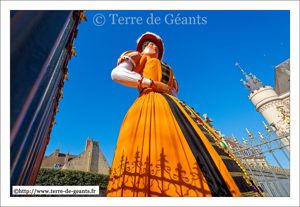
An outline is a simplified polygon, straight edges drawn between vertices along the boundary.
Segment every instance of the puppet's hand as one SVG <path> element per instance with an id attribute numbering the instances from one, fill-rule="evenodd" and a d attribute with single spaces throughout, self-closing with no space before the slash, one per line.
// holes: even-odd
<path id="1" fill-rule="evenodd" d="M 155 92 L 166 93 L 172 95 L 172 92 L 171 87 L 170 87 L 167 85 L 161 82 L 155 81 L 153 81 L 152 88 Z"/>

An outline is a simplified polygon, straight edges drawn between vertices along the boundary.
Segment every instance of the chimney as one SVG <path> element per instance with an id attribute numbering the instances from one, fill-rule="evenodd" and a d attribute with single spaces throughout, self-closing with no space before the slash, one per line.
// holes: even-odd
<path id="1" fill-rule="evenodd" d="M 55 164 L 57 160 L 60 150 L 61 149 L 57 148 L 54 153 L 53 158 L 53 163 Z"/>
<path id="2" fill-rule="evenodd" d="M 88 136 L 88 138 L 86 142 L 85 150 L 87 150 L 88 147 L 93 141 L 94 140 L 90 140 Z"/>
<path id="3" fill-rule="evenodd" d="M 97 138 L 97 142 L 94 142 L 95 145 L 99 147 L 99 142 Z"/>
<path id="4" fill-rule="evenodd" d="M 69 150 L 67 154 L 66 153 L 65 163 L 67 163 L 69 159 Z"/>
<path id="5" fill-rule="evenodd" d="M 58 157 L 60 150 L 61 149 L 57 148 L 54 153 L 54 157 Z"/>

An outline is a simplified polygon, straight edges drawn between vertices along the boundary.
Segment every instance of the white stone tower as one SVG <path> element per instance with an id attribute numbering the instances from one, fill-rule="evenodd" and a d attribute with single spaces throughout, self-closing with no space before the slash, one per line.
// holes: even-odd
<path id="1" fill-rule="evenodd" d="M 245 82 L 242 78 L 241 80 L 250 93 L 248 97 L 252 102 L 256 108 L 256 110 L 262 114 L 268 123 L 272 128 L 278 136 L 282 136 L 284 132 L 289 134 L 289 99 L 290 95 L 289 84 L 289 59 L 284 62 L 275 68 L 275 91 L 272 86 L 264 85 L 255 75 L 251 74 L 252 78 L 247 75 L 239 65 L 237 62 L 236 64 L 242 71 L 246 78 Z M 288 138 L 282 139 L 281 140 L 284 145 L 289 145 L 289 135 Z M 289 151 L 289 147 L 286 147 L 288 151 Z"/>

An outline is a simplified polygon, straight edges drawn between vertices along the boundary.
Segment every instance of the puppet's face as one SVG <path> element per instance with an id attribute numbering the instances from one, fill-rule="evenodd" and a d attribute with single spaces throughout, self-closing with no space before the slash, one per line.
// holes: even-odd
<path id="1" fill-rule="evenodd" d="M 157 58 L 159 54 L 159 50 L 155 43 L 151 42 L 149 42 L 149 43 L 144 49 L 142 53 L 143 54 L 151 57 L 152 58 Z"/>

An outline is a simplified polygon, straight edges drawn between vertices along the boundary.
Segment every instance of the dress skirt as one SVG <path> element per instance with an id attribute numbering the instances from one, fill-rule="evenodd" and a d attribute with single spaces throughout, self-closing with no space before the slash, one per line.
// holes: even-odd
<path id="1" fill-rule="evenodd" d="M 128 196 L 132 197 L 141 196 L 157 196 L 164 197 L 173 196 L 177 197 L 184 196 L 199 196 L 204 197 L 220 196 L 224 197 L 237 196 L 260 196 L 262 192 L 238 160 L 222 144 L 214 131 L 189 107 L 185 103 L 174 97 L 167 94 L 154 92 L 152 89 L 147 89 L 139 96 L 127 113 L 122 124 L 116 148 L 107 190 L 107 196 Z"/>

